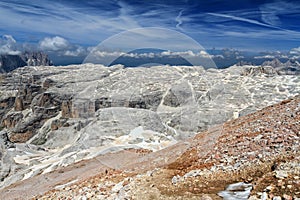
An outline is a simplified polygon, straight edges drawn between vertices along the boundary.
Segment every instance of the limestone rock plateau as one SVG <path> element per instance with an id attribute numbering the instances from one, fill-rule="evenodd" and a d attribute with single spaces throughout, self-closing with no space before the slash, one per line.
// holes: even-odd
<path id="1" fill-rule="evenodd" d="M 292 166 L 294 161 L 286 155 L 294 156 L 295 162 L 299 162 L 299 100 L 300 78 L 297 74 L 280 74 L 271 66 L 235 66 L 225 69 L 204 69 L 200 67 L 174 66 L 156 66 L 144 68 L 126 68 L 120 65 L 109 67 L 91 64 L 84 65 L 24 67 L 2 75 L 1 79 L 0 114 L 1 122 L 0 143 L 1 153 L 0 192 L 8 198 L 10 189 L 22 191 L 29 186 L 37 187 L 36 193 L 25 190 L 28 198 L 55 189 L 50 195 L 78 198 L 84 193 L 93 195 L 95 199 L 115 199 L 119 194 L 121 199 L 127 198 L 140 199 L 143 189 L 149 193 L 144 198 L 181 199 L 193 198 L 197 194 L 214 194 L 206 198 L 219 198 L 216 194 L 233 181 L 245 181 L 254 184 L 259 174 L 270 172 L 261 166 L 271 167 L 274 160 L 279 168 L 273 169 L 274 173 L 279 173 L 286 168 L 281 161 L 287 159 Z M 103 192 L 98 196 L 89 191 L 93 185 Z M 253 178 L 246 172 L 252 165 L 257 164 L 257 168 L 253 168 Z M 196 183 L 193 177 L 199 178 L 198 183 L 204 186 L 194 187 Z M 298 190 L 293 189 L 285 195 L 297 194 Z M 86 183 L 80 182 L 94 175 L 96 176 Z M 291 172 L 286 178 L 297 175 L 298 171 Z M 202 177 L 210 178 L 205 186 Z M 291 187 L 296 188 L 298 183 L 292 181 Z M 81 188 L 81 192 L 77 191 L 76 181 Z M 287 99 L 291 99 L 275 106 L 271 106 Z M 134 184 L 139 184 L 149 188 L 138 187 Z M 223 178 L 232 174 L 232 179 Z M 162 179 L 161 184 L 154 182 Z M 263 111 L 256 112 L 270 105 Z M 176 187 L 180 193 L 176 194 Z M 245 176 L 240 175 L 245 172 Z"/>

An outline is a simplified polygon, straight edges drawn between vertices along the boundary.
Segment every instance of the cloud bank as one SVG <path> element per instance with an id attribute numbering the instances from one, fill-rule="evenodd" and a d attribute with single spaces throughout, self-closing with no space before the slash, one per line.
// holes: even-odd
<path id="1" fill-rule="evenodd" d="M 200 57 L 205 58 L 222 57 L 222 55 L 209 55 L 207 52 L 203 51 L 196 52 L 190 51 L 192 50 L 178 52 L 164 51 L 157 53 L 150 52 L 148 53 L 130 53 L 122 52 L 114 51 L 116 52 L 97 51 L 98 50 L 90 52 L 97 56 L 102 57 L 107 57 L 111 56 L 112 57 L 119 57 L 138 58 L 145 58 L 164 57 L 182 57 L 189 58 Z"/>

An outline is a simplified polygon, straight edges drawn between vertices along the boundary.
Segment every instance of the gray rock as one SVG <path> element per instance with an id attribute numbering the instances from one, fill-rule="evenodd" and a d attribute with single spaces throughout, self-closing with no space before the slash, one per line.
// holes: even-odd
<path id="1" fill-rule="evenodd" d="M 201 67 L 181 67 L 159 66 L 144 68 L 125 68 L 119 65 L 108 67 L 90 64 L 55 67 L 47 66 L 17 68 L 12 72 L 3 74 L 0 84 L 0 118 L 1 124 L 6 131 L 7 138 L 1 141 L 20 142 L 11 148 L 4 145 L 1 153 L 5 161 L 1 159 L 1 167 L 5 166 L 3 176 L 5 180 L 0 187 L 21 179 L 44 170 L 50 171 L 62 165 L 66 165 L 84 159 L 91 158 L 104 153 L 117 151 L 127 148 L 145 148 L 153 150 L 158 150 L 213 126 L 233 118 L 235 112 L 243 115 L 281 101 L 295 95 L 300 92 L 300 77 L 295 75 L 285 76 L 274 74 L 270 77 L 265 73 L 273 73 L 271 67 L 256 67 L 252 66 L 242 67 L 236 66 L 221 70 L 217 69 L 205 70 Z M 23 157 L 29 159 L 30 163 L 24 163 Z M 31 157 L 25 152 L 32 152 Z M 108 167 L 114 164 L 108 163 Z"/>
<path id="2" fill-rule="evenodd" d="M 199 170 L 193 170 L 187 173 L 182 177 L 186 178 L 200 176 L 204 173 L 203 172 Z"/>
<path id="3" fill-rule="evenodd" d="M 261 196 L 261 200 L 267 200 L 268 199 L 268 195 L 267 192 L 263 192 Z"/>
<path id="4" fill-rule="evenodd" d="M 171 87 L 163 99 L 163 105 L 174 107 L 176 107 L 186 105 L 190 102 L 193 101 L 193 90 L 186 80 L 185 82 L 176 83 L 173 85 Z"/>
<path id="5" fill-rule="evenodd" d="M 28 66 L 42 66 L 40 65 L 48 66 L 52 65 L 52 63 L 50 59 L 49 60 L 48 55 L 42 52 L 25 52 L 19 55 L 0 55 L 0 73 L 3 73 L 11 71 L 21 67 Z"/>
<path id="6" fill-rule="evenodd" d="M 18 55 L 0 55 L 0 72 L 3 73 L 11 71 L 17 68 L 22 67 L 27 65 L 26 61 L 25 61 Z"/>
<path id="7" fill-rule="evenodd" d="M 179 182 L 183 180 L 183 178 L 181 176 L 177 175 L 175 177 L 174 175 L 172 179 L 171 180 L 172 184 L 175 185 Z"/>
<path id="8" fill-rule="evenodd" d="M 251 189 L 252 191 L 252 185 L 250 184 L 248 184 L 241 182 L 237 183 L 235 183 L 228 186 L 225 191 L 222 191 L 217 194 L 222 197 L 223 197 L 224 200 L 247 200 L 250 195 Z"/>
<path id="9" fill-rule="evenodd" d="M 288 177 L 288 173 L 285 171 L 280 170 L 276 170 L 275 173 L 275 177 L 279 179 L 284 179 Z"/>
<path id="10" fill-rule="evenodd" d="M 0 131 L 0 144 L 2 151 L 0 152 L 2 152 L 6 149 L 15 147 L 14 143 L 12 143 L 9 139 L 7 135 L 7 132 L 5 130 L 1 130 L 3 131 Z"/>
<path id="11" fill-rule="evenodd" d="M 42 52 L 25 52 L 21 54 L 21 58 L 27 63 L 27 66 L 49 66 L 53 65 L 51 60 L 49 59 L 48 55 Z"/>
<path id="12" fill-rule="evenodd" d="M 286 63 L 282 63 L 276 58 L 271 61 L 266 61 L 263 63 L 262 64 L 263 67 L 272 67 L 274 72 L 275 70 L 276 72 L 277 73 L 281 75 L 299 75 L 300 73 L 300 64 L 297 60 L 291 59 L 289 59 Z"/>

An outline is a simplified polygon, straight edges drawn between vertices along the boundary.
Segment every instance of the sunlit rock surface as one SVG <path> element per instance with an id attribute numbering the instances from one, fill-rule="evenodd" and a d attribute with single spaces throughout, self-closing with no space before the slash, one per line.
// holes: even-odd
<path id="1" fill-rule="evenodd" d="M 154 151 L 164 148 L 210 127 L 252 112 L 281 101 L 300 93 L 300 77 L 296 75 L 278 75 L 270 70 L 261 71 L 260 67 L 250 66 L 236 66 L 221 70 L 215 69 L 205 70 L 201 67 L 156 66 L 147 68 L 125 68 L 119 65 L 111 67 L 106 67 L 101 65 L 85 64 L 59 67 L 27 67 L 18 69 L 1 77 L 0 116 L 3 129 L 1 133 L 1 187 L 8 185 L 18 180 L 25 179 L 40 173 L 45 173 L 77 161 L 94 157 L 100 154 L 116 151 L 127 148 L 144 148 Z"/>

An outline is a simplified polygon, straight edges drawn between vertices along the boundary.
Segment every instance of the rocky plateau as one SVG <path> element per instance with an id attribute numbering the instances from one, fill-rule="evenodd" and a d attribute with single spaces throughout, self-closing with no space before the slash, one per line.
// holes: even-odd
<path id="1" fill-rule="evenodd" d="M 119 65 L 108 67 L 90 64 L 80 65 L 24 67 L 1 75 L 0 86 L 0 117 L 1 121 L 0 144 L 1 169 L 0 174 L 0 199 L 28 199 L 33 198 L 46 199 L 219 199 L 226 196 L 235 186 L 227 186 L 232 183 L 241 182 L 239 186 L 250 192 L 242 198 L 299 198 L 299 164 L 300 102 L 299 98 L 300 86 L 300 75 L 288 73 L 278 73 L 273 66 L 235 66 L 225 69 L 205 69 L 201 67 L 175 66 L 161 66 L 129 68 Z"/>

